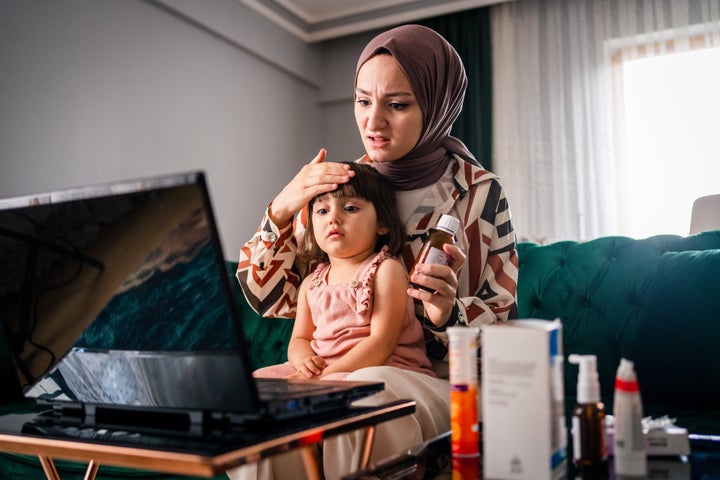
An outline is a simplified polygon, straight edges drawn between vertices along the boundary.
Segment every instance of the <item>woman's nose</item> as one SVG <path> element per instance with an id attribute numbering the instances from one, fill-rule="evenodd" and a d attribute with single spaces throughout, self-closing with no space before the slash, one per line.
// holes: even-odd
<path id="1" fill-rule="evenodd" d="M 386 126 L 386 120 L 384 116 L 383 112 L 379 105 L 373 104 L 368 108 L 367 113 L 367 127 L 372 130 Z"/>

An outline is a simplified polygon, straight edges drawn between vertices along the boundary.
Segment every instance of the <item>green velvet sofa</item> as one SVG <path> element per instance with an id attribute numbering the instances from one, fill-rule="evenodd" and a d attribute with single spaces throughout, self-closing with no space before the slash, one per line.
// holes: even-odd
<path id="1" fill-rule="evenodd" d="M 680 424 L 697 433 L 720 433 L 720 271 L 720 230 L 686 237 L 664 235 L 638 240 L 621 237 L 605 237 L 585 242 L 560 241 L 546 246 L 522 241 L 518 247 L 520 263 L 518 291 L 519 318 L 560 318 L 563 324 L 564 353 L 597 354 L 603 402 L 611 413 L 615 370 L 622 356 L 635 361 L 646 414 L 675 416 Z M 244 326 L 255 368 L 283 361 L 292 325 L 289 320 L 260 318 L 248 307 L 238 286 L 235 291 L 242 308 Z M 20 455 L 0 454 L 0 478 L 44 479 L 41 468 L 35 458 Z M 101 466 L 97 479 L 178 479 L 187 477 Z M 565 363 L 566 410 L 575 404 L 577 366 Z M 62 479 L 83 479 L 85 467 L 78 463 L 57 461 Z M 13 374 L 9 356 L 0 343 L 0 378 Z M 33 409 L 33 404 L 21 402 L 4 405 L 5 412 Z M 227 262 L 228 275 L 233 276 L 236 263 Z"/>
<path id="2" fill-rule="evenodd" d="M 663 235 L 638 240 L 621 237 L 605 237 L 581 243 L 566 241 L 545 245 L 520 242 L 518 252 L 520 263 L 518 291 L 519 318 L 561 319 L 563 325 L 564 353 L 593 354 L 597 356 L 602 398 L 607 410 L 611 414 L 615 373 L 621 357 L 635 362 L 645 415 L 668 415 L 694 433 L 720 434 L 720 282 L 720 231 L 710 231 L 686 237 Z M 577 366 L 565 362 L 565 379 L 566 411 L 572 408 L 576 399 Z"/>

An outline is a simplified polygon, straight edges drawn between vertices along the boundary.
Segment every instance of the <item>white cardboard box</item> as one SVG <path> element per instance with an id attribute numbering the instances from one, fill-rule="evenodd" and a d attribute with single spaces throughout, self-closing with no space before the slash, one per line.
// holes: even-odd
<path id="1" fill-rule="evenodd" d="M 564 409 L 562 327 L 560 321 L 538 320 L 519 320 L 488 325 L 483 328 L 481 346 L 482 368 L 483 453 L 484 479 L 548 480 L 564 476 L 567 463 L 567 434 L 565 426 Z"/>
<path id="2" fill-rule="evenodd" d="M 669 425 L 663 428 L 656 428 L 649 431 L 644 431 L 644 435 L 646 448 L 646 454 L 648 457 L 659 456 L 676 456 L 689 455 L 690 451 L 689 434 L 687 429 L 673 425 Z M 609 425 L 606 429 L 606 439 L 608 447 L 608 456 L 614 456 L 614 427 Z"/>

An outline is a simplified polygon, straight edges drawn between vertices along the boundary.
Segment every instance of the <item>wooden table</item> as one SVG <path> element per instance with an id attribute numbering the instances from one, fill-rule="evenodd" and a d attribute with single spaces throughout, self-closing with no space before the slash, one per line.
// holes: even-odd
<path id="1" fill-rule="evenodd" d="M 341 415 L 320 416 L 309 421 L 303 420 L 303 427 L 268 427 L 258 439 L 249 443 L 220 439 L 215 439 L 204 448 L 197 446 L 198 442 L 186 448 L 168 448 L 161 446 L 131 446 L 112 444 L 100 441 L 63 438 L 58 436 L 23 433 L 23 426 L 37 418 L 37 414 L 13 414 L 0 417 L 0 451 L 38 456 L 48 480 L 56 480 L 60 478 L 52 459 L 88 462 L 85 480 L 94 480 L 100 464 L 129 468 L 151 470 L 175 474 L 212 477 L 232 468 L 294 449 L 300 449 L 309 479 L 321 479 L 320 461 L 313 447 L 327 438 L 359 429 L 365 431 L 359 468 L 364 468 L 368 465 L 376 424 L 415 412 L 415 402 L 411 400 L 399 400 L 387 404 L 374 407 L 353 408 Z"/>

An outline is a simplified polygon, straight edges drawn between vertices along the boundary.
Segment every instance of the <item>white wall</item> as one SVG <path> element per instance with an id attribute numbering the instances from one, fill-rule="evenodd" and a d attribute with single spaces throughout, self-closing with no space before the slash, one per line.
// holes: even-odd
<path id="1" fill-rule="evenodd" d="M 239 247 L 254 232 L 265 206 L 301 165 L 313 156 L 324 140 L 320 90 L 316 83 L 320 45 L 303 45 L 235 0 L 165 1 L 185 8 L 204 6 L 211 15 L 233 3 L 235 18 L 228 18 L 226 39 L 184 19 L 160 5 L 139 0 L 4 0 L 0 6 L 0 197 L 37 193 L 71 186 L 202 168 L 207 173 L 227 258 L 236 258 Z M 351 108 L 346 128 L 353 128 Z"/>
<path id="2" fill-rule="evenodd" d="M 379 32 L 375 31 L 322 42 L 323 82 L 321 89 L 320 104 L 323 115 L 323 143 L 328 151 L 328 158 L 337 161 L 351 161 L 361 156 L 364 152 L 361 139 L 355 125 L 353 109 L 353 97 L 354 77 L 357 60 L 364 46 Z"/>

